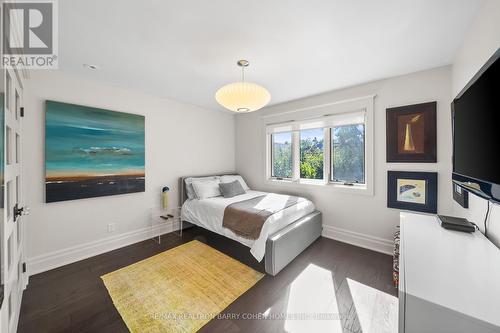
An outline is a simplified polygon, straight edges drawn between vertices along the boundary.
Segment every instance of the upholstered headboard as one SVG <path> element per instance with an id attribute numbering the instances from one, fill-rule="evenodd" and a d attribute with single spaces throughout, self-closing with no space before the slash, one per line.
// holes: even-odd
<path id="1" fill-rule="evenodd" d="M 233 175 L 237 175 L 237 173 L 235 172 L 223 172 L 225 173 L 208 174 L 202 175 L 188 176 L 184 176 L 179 179 L 180 197 L 180 201 L 179 199 L 180 205 L 178 206 L 182 206 L 183 203 L 188 199 L 187 194 L 185 179 L 188 178 L 195 177 L 207 177 L 214 176 Z"/>

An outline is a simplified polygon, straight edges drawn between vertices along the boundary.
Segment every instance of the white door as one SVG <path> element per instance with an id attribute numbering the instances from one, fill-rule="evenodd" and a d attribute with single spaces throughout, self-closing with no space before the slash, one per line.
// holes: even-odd
<path id="1" fill-rule="evenodd" d="M 1 249 L 2 261 L 2 279 L 4 286 L 4 300 L 1 308 L 0 327 L 1 332 L 11 333 L 16 332 L 23 292 L 27 283 L 27 277 L 24 273 L 24 231 L 25 227 L 23 217 L 25 211 L 23 198 L 21 149 L 22 135 L 22 100 L 23 95 L 21 78 L 21 73 L 10 69 L 5 69 L 4 114 L 5 118 L 4 137 L 5 149 L 4 190 L 3 221 Z"/>

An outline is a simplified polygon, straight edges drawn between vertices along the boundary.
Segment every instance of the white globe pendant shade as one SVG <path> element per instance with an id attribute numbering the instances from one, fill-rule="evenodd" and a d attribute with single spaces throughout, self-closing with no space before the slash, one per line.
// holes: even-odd
<path id="1" fill-rule="evenodd" d="M 223 86 L 216 92 L 215 97 L 216 101 L 222 106 L 235 112 L 252 112 L 260 109 L 269 103 L 271 96 L 268 90 L 257 84 L 249 82 L 236 82 Z"/>
<path id="2" fill-rule="evenodd" d="M 254 83 L 249 82 L 245 82 L 244 72 L 245 68 L 249 66 L 249 61 L 242 59 L 237 62 L 237 65 L 242 69 L 242 78 L 241 82 L 232 83 L 222 87 L 216 92 L 215 97 L 216 101 L 222 106 L 232 111 L 242 113 L 255 111 L 260 109 L 269 103 L 271 96 L 268 90 Z"/>

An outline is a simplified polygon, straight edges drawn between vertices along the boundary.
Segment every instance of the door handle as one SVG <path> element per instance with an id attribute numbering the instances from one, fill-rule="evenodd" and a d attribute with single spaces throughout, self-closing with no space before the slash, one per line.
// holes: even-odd
<path id="1" fill-rule="evenodd" d="M 16 219 L 20 216 L 25 215 L 29 215 L 29 207 L 19 207 L 17 203 L 16 203 L 13 209 L 13 212 L 14 222 L 18 220 Z"/>

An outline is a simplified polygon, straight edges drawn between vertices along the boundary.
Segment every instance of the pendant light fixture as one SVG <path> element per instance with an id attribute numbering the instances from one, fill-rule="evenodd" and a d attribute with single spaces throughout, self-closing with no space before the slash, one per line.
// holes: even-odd
<path id="1" fill-rule="evenodd" d="M 245 68 L 249 66 L 249 62 L 246 60 L 239 60 L 236 64 L 242 68 L 242 78 L 241 82 L 237 82 L 226 85 L 220 88 L 215 94 L 215 98 L 218 103 L 225 108 L 235 112 L 242 113 L 255 111 L 260 109 L 269 103 L 271 96 L 268 90 L 261 86 L 250 82 L 245 82 L 244 72 Z"/>

